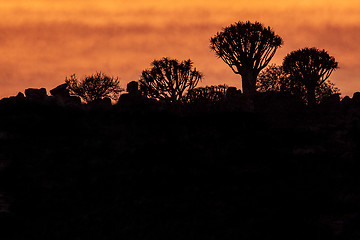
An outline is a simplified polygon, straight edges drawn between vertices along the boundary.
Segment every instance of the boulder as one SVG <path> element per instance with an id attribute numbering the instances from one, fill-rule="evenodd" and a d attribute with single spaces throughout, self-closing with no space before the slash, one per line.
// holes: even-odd
<path id="1" fill-rule="evenodd" d="M 360 104 L 360 92 L 355 92 L 353 95 L 352 102 L 356 104 Z"/>
<path id="2" fill-rule="evenodd" d="M 351 104 L 351 98 L 349 96 L 345 96 L 341 101 L 342 104 L 345 105 L 343 104 L 347 105 Z"/>
<path id="3" fill-rule="evenodd" d="M 139 94 L 139 89 L 138 82 L 134 81 L 132 81 L 127 84 L 127 88 L 126 91 L 130 94 Z"/>
<path id="4" fill-rule="evenodd" d="M 237 87 L 228 87 L 226 91 L 226 98 L 232 98 L 236 97 L 234 98 L 241 96 L 241 90 L 236 88 Z"/>
<path id="5" fill-rule="evenodd" d="M 127 109 L 128 108 L 136 108 L 140 107 L 146 102 L 146 98 L 140 93 L 138 83 L 139 82 L 133 81 L 127 84 L 127 93 L 122 94 L 118 100 L 117 105 L 122 107 L 123 108 Z"/>
<path id="6" fill-rule="evenodd" d="M 22 92 L 20 92 L 16 95 L 16 99 L 21 100 L 22 100 L 26 97 L 25 96 Z"/>
<path id="7" fill-rule="evenodd" d="M 27 99 L 34 100 L 45 100 L 47 97 L 47 93 L 45 88 L 36 89 L 34 88 L 29 88 L 25 90 L 25 94 Z"/>
<path id="8" fill-rule="evenodd" d="M 68 87 L 69 86 L 65 83 L 58 86 L 51 90 L 50 91 L 50 92 L 54 99 L 55 103 L 62 106 L 77 105 L 81 104 L 81 100 L 80 97 L 76 96 L 71 96 Z"/>
<path id="9" fill-rule="evenodd" d="M 58 86 L 51 90 L 50 91 L 51 95 L 55 96 L 56 97 L 68 97 L 70 96 L 70 92 L 68 88 L 68 86 L 65 82 L 64 84 L 62 84 Z"/>

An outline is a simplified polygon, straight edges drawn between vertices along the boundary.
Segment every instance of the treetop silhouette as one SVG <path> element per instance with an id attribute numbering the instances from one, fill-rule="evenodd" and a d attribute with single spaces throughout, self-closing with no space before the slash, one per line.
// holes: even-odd
<path id="1" fill-rule="evenodd" d="M 199 81 L 202 79 L 203 75 L 193 67 L 193 63 L 190 59 L 179 62 L 177 59 L 163 58 L 160 60 L 153 60 L 151 68 L 143 71 L 140 80 L 140 89 L 143 94 L 151 98 L 168 102 L 174 102 L 183 100 L 185 91 L 189 91 L 195 88 Z"/>
<path id="2" fill-rule="evenodd" d="M 289 74 L 286 73 L 281 65 L 275 65 L 273 64 L 268 66 L 260 72 L 257 82 L 257 91 L 262 92 L 272 92 L 285 93 L 290 94 L 297 97 L 303 101 L 303 102 L 307 102 L 307 92 L 306 88 L 302 83 L 291 78 Z M 331 82 L 328 80 L 315 88 L 315 94 L 316 102 L 319 103 L 328 98 L 332 95 L 336 94 L 340 94 L 339 89 Z"/>
<path id="3" fill-rule="evenodd" d="M 227 85 L 218 85 L 216 86 L 212 86 L 198 87 L 193 89 L 187 93 L 186 98 L 187 102 L 192 103 L 214 103 L 219 102 L 224 99 L 225 96 L 227 91 L 228 87 Z"/>
<path id="4" fill-rule="evenodd" d="M 232 69 L 235 74 L 240 74 L 242 78 L 243 93 L 252 99 L 256 91 L 256 79 L 261 70 L 266 67 L 274 55 L 276 51 L 283 43 L 282 38 L 274 33 L 270 27 L 265 27 L 259 22 L 252 23 L 248 21 L 246 22 L 238 22 L 229 26 L 224 28 L 222 32 L 218 32 L 210 41 L 211 45 L 210 46 L 216 53 L 218 57 L 222 59 Z"/>
<path id="5" fill-rule="evenodd" d="M 331 56 L 324 50 L 320 50 L 316 48 L 304 48 L 292 52 L 287 55 L 284 59 L 283 64 L 283 68 L 285 72 L 289 74 L 292 79 L 299 82 L 304 85 L 307 91 L 307 96 L 308 104 L 312 105 L 316 104 L 316 100 L 315 93 L 316 88 L 322 85 L 330 76 L 334 70 L 338 68 L 338 64 L 335 60 L 335 58 Z"/>
<path id="6" fill-rule="evenodd" d="M 71 94 L 78 96 L 88 103 L 105 98 L 117 99 L 119 93 L 124 90 L 120 86 L 120 82 L 118 78 L 110 77 L 100 72 L 95 73 L 95 74 L 88 76 L 81 80 L 78 79 L 75 74 L 71 75 L 70 78 L 66 78 L 65 83 L 67 84 Z"/>

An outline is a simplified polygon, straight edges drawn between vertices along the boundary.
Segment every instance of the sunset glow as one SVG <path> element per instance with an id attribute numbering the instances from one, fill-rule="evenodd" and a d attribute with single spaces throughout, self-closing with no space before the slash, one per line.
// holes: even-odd
<path id="1" fill-rule="evenodd" d="M 51 1 L 45 0 L 4 0 L 0 6 L 0 42 L 1 46 L 0 69 L 0 97 L 9 96 L 30 87 L 51 89 L 64 82 L 65 77 L 74 73 L 80 76 L 88 75 L 100 71 L 110 75 L 119 76 L 123 85 L 134 80 L 138 80 L 142 70 L 149 67 L 150 61 L 167 56 L 181 60 L 191 58 L 198 70 L 204 73 L 205 78 L 201 85 L 224 84 L 241 87 L 241 77 L 233 73 L 209 48 L 209 38 L 224 27 L 236 21 L 259 21 L 268 26 L 284 39 L 284 45 L 276 54 L 272 62 L 280 64 L 287 53 L 305 47 L 315 47 L 327 50 L 339 63 L 340 68 L 330 78 L 342 92 L 342 96 L 351 95 L 360 89 L 358 78 L 360 74 L 360 63 L 358 59 L 360 52 L 360 2 L 356 0 L 304 0 L 300 1 L 286 0 L 273 1 L 257 0 L 226 0 L 220 1 L 210 0 L 206 1 L 194 0 L 175 1 L 163 0 L 156 1 L 136 0 L 124 0 L 120 1 L 110 0 Z"/>

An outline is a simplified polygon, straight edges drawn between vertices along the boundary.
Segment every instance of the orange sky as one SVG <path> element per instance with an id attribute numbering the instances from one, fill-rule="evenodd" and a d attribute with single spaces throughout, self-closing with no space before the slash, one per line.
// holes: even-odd
<path id="1" fill-rule="evenodd" d="M 198 70 L 204 73 L 205 78 L 201 85 L 225 84 L 241 87 L 240 76 L 234 74 L 227 65 L 217 58 L 209 48 L 209 39 L 222 28 L 236 21 L 257 20 L 270 27 L 284 39 L 284 45 L 274 57 L 273 63 L 281 63 L 285 55 L 291 51 L 306 47 L 324 48 L 339 61 L 340 68 L 331 76 L 331 80 L 339 87 L 343 95 L 351 95 L 356 91 L 360 91 L 360 82 L 357 77 L 360 73 L 360 62 L 358 58 L 360 51 L 360 0 L 279 0 L 275 2 L 262 0 L 205 0 L 184 0 L 180 1 L 160 0 L 155 1 L 139 0 L 30 0 L 2 0 L 0 7 L 0 97 L 9 96 L 30 87 L 45 87 L 49 90 L 64 82 L 65 77 L 74 73 L 81 77 L 100 71 L 110 75 L 119 76 L 124 87 L 128 81 L 137 80 L 143 69 L 147 68 L 152 60 L 167 56 L 181 60 L 191 58 Z"/>

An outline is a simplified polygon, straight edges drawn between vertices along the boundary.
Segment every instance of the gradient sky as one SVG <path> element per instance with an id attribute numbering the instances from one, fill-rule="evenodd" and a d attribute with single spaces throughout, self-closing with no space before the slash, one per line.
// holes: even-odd
<path id="1" fill-rule="evenodd" d="M 206 76 L 201 85 L 224 84 L 241 87 L 241 78 L 233 73 L 228 66 L 215 56 L 209 47 L 209 39 L 218 31 L 236 21 L 259 21 L 268 26 L 284 39 L 284 45 L 276 54 L 272 62 L 280 64 L 287 53 L 305 47 L 316 47 L 327 50 L 339 63 L 340 68 L 330 78 L 341 91 L 343 96 L 352 94 L 360 89 L 360 59 L 360 0 L 279 0 L 275 1 L 261 0 L 183 0 L 179 1 L 161 0 L 153 1 L 139 0 L 0 0 L 0 97 L 15 95 L 26 88 L 32 87 L 37 88 L 44 87 L 49 90 L 64 82 L 65 77 L 74 73 L 81 77 L 101 71 L 109 75 L 119 76 L 123 86 L 129 81 L 138 80 L 142 70 L 150 66 L 151 61 L 164 57 L 171 57 L 181 60 L 191 58 L 196 68 Z"/>

